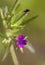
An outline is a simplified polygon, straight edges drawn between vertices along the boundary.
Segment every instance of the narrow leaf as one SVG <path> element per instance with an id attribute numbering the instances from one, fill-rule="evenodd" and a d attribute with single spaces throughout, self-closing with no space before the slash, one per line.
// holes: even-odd
<path id="1" fill-rule="evenodd" d="M 15 21 L 18 21 L 19 20 L 24 16 L 29 13 L 29 11 L 31 10 L 27 9 L 25 10 L 19 14 L 19 15 L 16 19 Z"/>
<path id="2" fill-rule="evenodd" d="M 35 53 L 35 50 L 32 45 L 28 44 L 25 46 L 30 52 Z"/>
<path id="3" fill-rule="evenodd" d="M 13 44 L 12 44 L 10 48 L 10 52 L 12 57 L 13 63 L 14 61 L 14 65 L 19 65 L 19 63 L 15 52 Z"/>
<path id="4" fill-rule="evenodd" d="M 14 13 L 16 9 L 19 4 L 19 0 L 15 0 L 15 2 L 12 8 L 10 13 L 13 14 L 14 14 Z"/>
<path id="5" fill-rule="evenodd" d="M 38 16 L 39 15 L 35 16 L 32 16 L 34 17 L 27 19 L 29 20 L 23 21 L 24 22 L 20 25 L 25 25 L 30 22 L 37 18 Z"/>
<path id="6" fill-rule="evenodd" d="M 10 43 L 6 50 L 6 52 L 5 52 L 3 57 L 2 60 L 3 62 L 5 60 L 8 55 L 11 44 L 12 43 Z"/>
<path id="7" fill-rule="evenodd" d="M 15 19 L 16 23 L 14 22 L 13 26 L 20 26 L 18 25 L 22 24 L 23 20 L 27 15 L 29 12 L 29 10 L 28 9 L 24 10 L 24 13 L 23 11 L 17 19 Z M 12 25 L 11 24 L 11 26 L 12 26 Z"/>

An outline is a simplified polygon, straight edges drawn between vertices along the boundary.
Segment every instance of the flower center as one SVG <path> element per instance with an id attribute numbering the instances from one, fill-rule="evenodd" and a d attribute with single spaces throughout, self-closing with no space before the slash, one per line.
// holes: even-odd
<path id="1" fill-rule="evenodd" d="M 23 44 L 23 40 L 19 40 L 19 43 L 22 44 Z"/>

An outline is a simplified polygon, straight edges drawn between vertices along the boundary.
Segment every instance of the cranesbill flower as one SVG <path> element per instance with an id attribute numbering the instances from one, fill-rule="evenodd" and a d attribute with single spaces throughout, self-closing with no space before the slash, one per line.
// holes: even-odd
<path id="1" fill-rule="evenodd" d="M 35 50 L 30 42 L 30 40 L 28 40 L 28 37 L 23 35 L 18 35 L 16 39 L 16 46 L 20 48 L 21 52 L 23 52 L 23 48 L 25 47 L 26 48 L 33 53 L 35 53 Z"/>
<path id="2" fill-rule="evenodd" d="M 24 47 L 27 43 L 27 39 L 26 41 L 25 36 L 21 35 L 18 35 L 16 45 L 20 48 L 24 48 Z"/>

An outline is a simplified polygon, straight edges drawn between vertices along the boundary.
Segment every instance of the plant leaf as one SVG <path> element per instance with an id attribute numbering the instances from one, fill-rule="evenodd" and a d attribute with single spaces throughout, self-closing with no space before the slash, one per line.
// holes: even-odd
<path id="1" fill-rule="evenodd" d="M 28 9 L 25 10 L 19 14 L 19 15 L 16 19 L 15 21 L 17 21 L 21 19 L 23 17 L 28 15 L 26 14 L 28 14 L 30 10 Z"/>
<path id="2" fill-rule="evenodd" d="M 20 1 L 19 0 L 15 0 L 15 2 L 12 8 L 10 13 L 13 14 L 14 14 L 14 13 L 16 9 L 20 3 Z"/>
<path id="3" fill-rule="evenodd" d="M 27 19 L 29 20 L 23 21 L 24 22 L 20 25 L 25 25 L 30 22 L 37 18 L 38 16 L 39 15 L 35 16 L 32 16 L 34 17 Z"/>
<path id="4" fill-rule="evenodd" d="M 6 51 L 2 59 L 3 62 L 6 58 L 9 52 L 9 51 L 11 44 L 12 43 L 10 43 L 6 50 Z"/>
<path id="5" fill-rule="evenodd" d="M 23 20 L 27 15 L 29 12 L 29 10 L 27 9 L 25 10 L 23 10 L 25 11 L 21 13 L 19 17 L 15 19 L 16 23 L 15 21 L 13 25 L 11 23 L 11 26 L 20 26 L 18 25 L 22 24 Z M 13 20 L 12 19 L 12 21 L 13 21 Z"/>

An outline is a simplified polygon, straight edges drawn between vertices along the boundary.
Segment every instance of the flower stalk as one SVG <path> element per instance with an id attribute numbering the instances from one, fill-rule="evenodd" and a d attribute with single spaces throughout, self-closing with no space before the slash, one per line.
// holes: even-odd
<path id="1" fill-rule="evenodd" d="M 19 65 L 19 64 L 16 54 L 13 44 L 11 44 L 10 49 L 11 56 L 13 61 L 14 65 Z"/>

